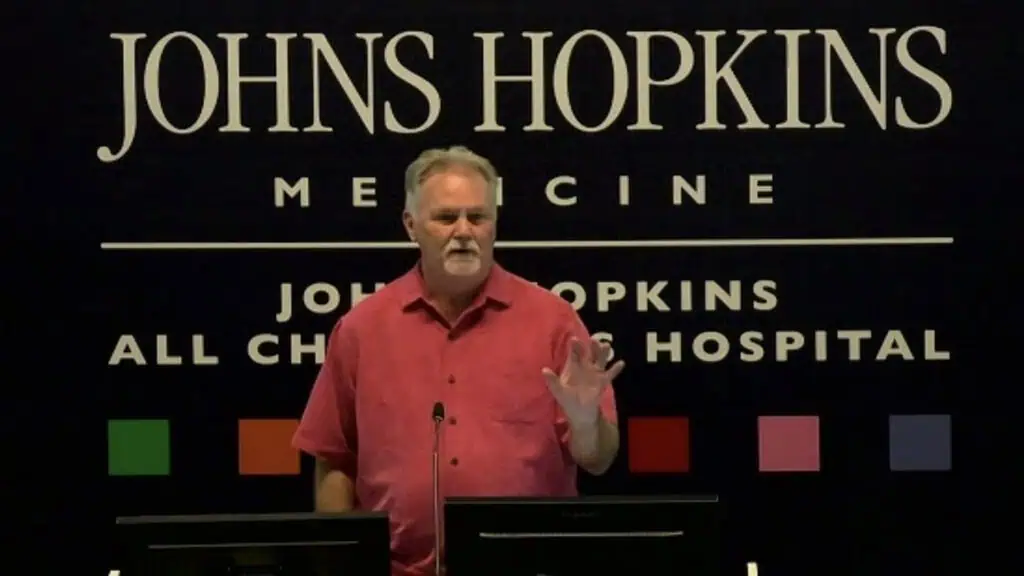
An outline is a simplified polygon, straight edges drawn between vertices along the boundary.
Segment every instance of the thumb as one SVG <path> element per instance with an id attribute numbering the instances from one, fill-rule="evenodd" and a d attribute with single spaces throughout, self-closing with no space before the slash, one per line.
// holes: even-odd
<path id="1" fill-rule="evenodd" d="M 561 380 L 558 374 L 549 368 L 542 368 L 542 374 L 548 386 L 553 393 L 557 394 L 561 388 Z"/>

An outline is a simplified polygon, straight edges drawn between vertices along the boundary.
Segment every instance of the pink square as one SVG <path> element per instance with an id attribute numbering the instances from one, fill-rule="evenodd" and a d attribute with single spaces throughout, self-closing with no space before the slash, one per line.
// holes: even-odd
<path id="1" fill-rule="evenodd" d="M 815 416 L 759 416 L 758 421 L 759 440 L 758 444 L 759 470 L 763 472 L 819 472 L 820 466 L 819 418 Z"/>

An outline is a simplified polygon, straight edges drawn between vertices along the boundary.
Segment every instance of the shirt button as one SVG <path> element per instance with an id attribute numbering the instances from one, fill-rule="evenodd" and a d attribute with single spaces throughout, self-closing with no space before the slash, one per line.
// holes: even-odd
<path id="1" fill-rule="evenodd" d="M 448 422 L 452 425 L 456 425 L 457 424 L 457 420 L 455 417 L 451 417 Z"/>
<path id="2" fill-rule="evenodd" d="M 453 466 L 457 466 L 459 461 L 458 462 L 458 458 L 452 458 L 450 462 L 451 465 Z"/>
<path id="3" fill-rule="evenodd" d="M 448 383 L 450 384 L 454 384 L 456 380 L 454 376 L 455 375 L 449 375 L 448 378 Z"/>

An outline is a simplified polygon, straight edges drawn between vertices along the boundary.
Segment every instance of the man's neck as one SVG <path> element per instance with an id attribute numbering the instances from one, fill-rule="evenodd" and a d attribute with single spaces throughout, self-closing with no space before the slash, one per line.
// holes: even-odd
<path id="1" fill-rule="evenodd" d="M 464 312 L 469 308 L 473 300 L 473 296 L 462 298 L 433 298 L 432 302 L 437 310 L 445 319 L 449 324 L 454 325 Z"/>
<path id="2" fill-rule="evenodd" d="M 475 283 L 467 283 L 463 286 L 458 286 L 459 282 L 454 282 L 449 279 L 432 278 L 425 269 L 423 273 L 426 286 L 427 297 L 437 310 L 450 324 L 454 324 L 458 319 L 471 305 L 483 287 L 484 281 L 479 281 Z"/>

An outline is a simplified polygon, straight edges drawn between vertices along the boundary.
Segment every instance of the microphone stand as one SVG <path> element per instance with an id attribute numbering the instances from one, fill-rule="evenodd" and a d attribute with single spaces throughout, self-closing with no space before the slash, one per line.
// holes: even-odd
<path id="1" fill-rule="evenodd" d="M 432 457 L 433 516 L 434 528 L 434 545 L 435 549 L 434 568 L 434 576 L 441 576 L 441 568 L 442 564 L 441 557 L 442 523 L 441 499 L 439 482 L 440 468 L 440 441 L 441 425 L 444 419 L 444 404 L 436 402 L 433 409 L 434 431 Z"/>

